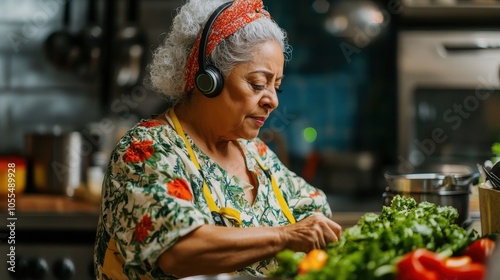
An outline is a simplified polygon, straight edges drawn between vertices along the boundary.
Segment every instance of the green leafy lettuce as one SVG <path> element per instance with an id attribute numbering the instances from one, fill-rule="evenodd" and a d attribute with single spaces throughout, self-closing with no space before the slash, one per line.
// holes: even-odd
<path id="1" fill-rule="evenodd" d="M 280 265 L 278 269 L 272 273 L 272 276 L 284 277 L 299 280 L 322 279 L 354 280 L 363 279 L 394 279 L 398 260 L 405 254 L 417 248 L 425 248 L 445 256 L 458 255 L 473 241 L 481 236 L 474 230 L 467 230 L 454 223 L 458 215 L 458 211 L 450 206 L 438 206 L 429 202 L 416 203 L 413 198 L 398 195 L 393 198 L 390 207 L 383 206 L 380 214 L 368 213 L 362 216 L 355 226 L 345 229 L 339 241 L 330 244 L 325 250 L 328 254 L 328 260 L 323 269 L 309 272 L 303 275 L 297 275 L 297 265 L 304 256 L 304 253 L 287 250 L 281 252 L 276 256 Z"/>

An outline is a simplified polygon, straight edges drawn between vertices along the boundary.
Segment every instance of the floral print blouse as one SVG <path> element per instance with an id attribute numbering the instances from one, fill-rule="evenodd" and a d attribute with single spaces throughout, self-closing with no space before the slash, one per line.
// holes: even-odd
<path id="1" fill-rule="evenodd" d="M 172 126 L 172 122 L 168 116 L 169 126 L 156 120 L 143 120 L 132 128 L 121 138 L 113 151 L 103 184 L 102 197 L 94 254 L 96 272 L 98 279 L 177 279 L 172 275 L 167 275 L 160 270 L 157 264 L 158 257 L 181 237 L 202 225 L 215 224 L 203 194 L 203 178 L 191 160 L 186 145 Z M 186 135 L 198 160 L 207 184 L 218 207 L 232 207 L 241 213 L 242 226 L 230 219 L 224 218 L 226 225 L 244 227 L 283 226 L 289 223 L 278 203 L 272 189 L 270 181 L 254 157 L 258 156 L 264 164 L 273 174 L 289 207 L 297 222 L 319 211 L 331 218 L 331 210 L 327 202 L 325 194 L 285 167 L 274 153 L 258 138 L 251 140 L 238 140 L 245 155 L 247 168 L 255 174 L 259 184 L 258 191 L 253 204 L 244 199 L 244 193 L 254 187 L 248 183 L 229 174 L 199 149 L 188 135 Z M 263 276 L 276 268 L 277 263 L 275 258 L 258 262 L 234 273 Z M 116 259 L 115 268 L 106 269 L 108 254 Z"/>

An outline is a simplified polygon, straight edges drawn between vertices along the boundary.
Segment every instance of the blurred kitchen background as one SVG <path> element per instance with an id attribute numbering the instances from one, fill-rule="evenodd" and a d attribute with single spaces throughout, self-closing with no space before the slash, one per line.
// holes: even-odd
<path id="1" fill-rule="evenodd" d="M 334 211 L 376 211 L 381 205 L 385 182 L 383 174 L 388 170 L 412 171 L 426 164 L 465 164 L 473 166 L 491 157 L 491 145 L 500 139 L 500 1 L 482 0 L 264 0 L 265 5 L 278 23 L 287 31 L 294 53 L 286 66 L 279 106 L 261 132 L 261 136 L 290 168 L 329 194 Z M 89 196 L 88 201 L 94 203 L 100 191 L 100 180 L 110 152 L 117 138 L 138 120 L 163 111 L 169 104 L 148 89 L 146 67 L 153 51 L 168 30 L 176 8 L 182 4 L 183 0 L 1 0 L 0 5 L 0 124 L 0 154 L 4 162 L 18 161 L 18 177 L 22 176 L 21 169 L 26 169 L 25 193 L 55 194 L 67 197 Z M 88 229 L 91 236 L 95 216 L 91 216 Z"/>
<path id="2" fill-rule="evenodd" d="M 146 67 L 153 51 L 168 30 L 172 16 L 182 1 L 136 0 L 109 1 L 95 0 L 57 0 L 35 1 L 2 1 L 4 14 L 0 19 L 0 31 L 3 36 L 0 60 L 0 133 L 2 137 L 0 154 L 24 156 L 28 161 L 28 181 L 26 192 L 60 188 L 58 176 L 48 176 L 44 182 L 36 182 L 35 173 L 51 172 L 35 170 L 34 161 L 42 161 L 38 166 L 58 162 L 69 167 L 65 175 L 71 176 L 69 195 L 82 183 L 90 181 L 88 168 L 107 164 L 107 155 L 118 137 L 137 120 L 163 111 L 167 106 L 164 100 L 148 89 Z M 402 8 L 400 3 L 316 0 L 312 1 L 269 1 L 266 5 L 277 22 L 287 30 L 293 50 L 292 59 L 287 64 L 280 106 L 260 135 L 292 169 L 328 192 L 351 195 L 378 195 L 383 188 L 382 166 L 393 164 L 397 151 L 396 30 Z M 55 145 L 62 151 L 47 149 Z"/>
<path id="3" fill-rule="evenodd" d="M 498 1 L 440 1 L 299 0 L 293 1 L 271 1 L 265 3 L 276 21 L 287 30 L 293 50 L 292 59 L 287 63 L 280 106 L 260 134 L 293 170 L 330 193 L 356 196 L 377 195 L 384 189 L 383 169 L 401 167 L 410 168 L 435 160 L 469 161 L 473 163 L 480 158 L 489 156 L 491 143 L 499 139 L 497 96 L 500 47 L 498 12 Z M 65 133 L 77 132 L 81 142 L 81 168 L 104 165 L 117 137 L 138 120 L 163 111 L 168 106 L 164 100 L 148 89 L 146 67 L 155 48 L 169 29 L 171 18 L 182 1 L 139 0 L 43 0 L 3 0 L 1 4 L 0 31 L 4 39 L 0 46 L 0 154 L 29 158 L 38 157 L 39 142 L 63 141 L 61 148 L 66 144 Z M 432 138 L 432 130 L 446 126 L 443 131 L 445 142 Z M 480 86 L 489 91 L 477 97 L 473 93 Z M 27 191 L 33 191 L 34 179 L 29 176 Z M 82 182 L 87 182 L 87 173 L 84 169 L 79 176 Z M 465 112 L 458 112 L 453 103 L 465 107 Z M 45 150 L 45 159 L 55 155 Z M 50 135 L 61 136 L 51 140 Z"/>

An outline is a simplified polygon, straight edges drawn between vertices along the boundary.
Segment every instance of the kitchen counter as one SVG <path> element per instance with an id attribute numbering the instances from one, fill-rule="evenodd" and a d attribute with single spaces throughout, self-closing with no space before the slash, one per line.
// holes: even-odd
<path id="1" fill-rule="evenodd" d="M 15 221 L 16 229 L 32 229 L 55 230 L 61 229 L 68 230 L 95 230 L 97 224 L 98 214 L 98 205 L 63 196 L 55 195 L 24 194 L 16 197 L 16 201 L 14 207 L 8 209 L 8 204 L 4 203 L 0 204 L 0 218 L 4 221 Z"/>
<path id="2" fill-rule="evenodd" d="M 0 205 L 0 219 L 6 220 L 11 217 L 17 217 L 16 224 L 19 228 L 67 229 L 76 230 L 86 230 L 95 229 L 98 217 L 98 205 L 84 201 L 62 196 L 52 195 L 32 195 L 25 194 L 18 197 L 16 201 L 14 216 L 8 215 L 6 202 Z M 334 195 L 328 194 L 328 200 L 333 213 L 333 220 L 340 224 L 344 229 L 355 225 L 360 218 L 367 213 L 374 213 L 378 214 L 382 209 L 382 196 L 376 196 L 356 197 L 350 196 Z M 473 228 L 481 232 L 479 215 L 477 203 L 476 194 L 473 192 L 471 196 L 471 224 L 468 228 Z"/>
<path id="3" fill-rule="evenodd" d="M 15 204 L 14 208 L 16 213 L 36 212 L 61 213 L 98 213 L 98 205 L 81 200 L 72 198 L 62 195 L 36 194 L 22 194 L 16 196 Z M 6 213 L 8 205 L 7 203 L 0 203 L 0 212 Z"/>

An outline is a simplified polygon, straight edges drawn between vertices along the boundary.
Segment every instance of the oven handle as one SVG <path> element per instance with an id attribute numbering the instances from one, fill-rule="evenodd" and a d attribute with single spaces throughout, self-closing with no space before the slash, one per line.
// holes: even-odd
<path id="1" fill-rule="evenodd" d="M 496 50 L 500 49 L 500 45 L 490 45 L 482 46 L 475 44 L 470 44 L 464 43 L 466 44 L 443 44 L 444 49 L 448 52 L 460 52 L 471 51 L 492 50 Z"/>

